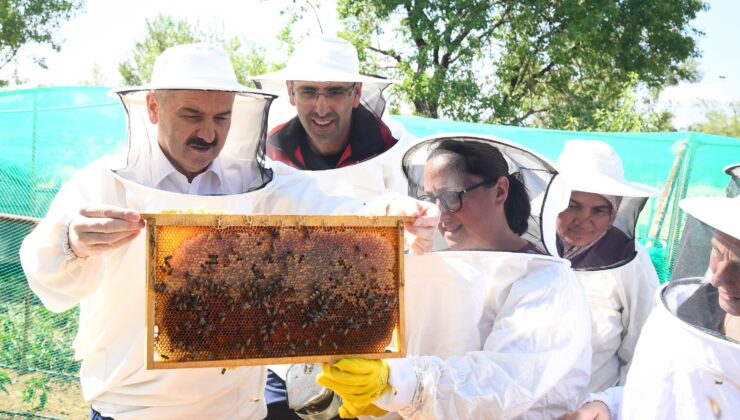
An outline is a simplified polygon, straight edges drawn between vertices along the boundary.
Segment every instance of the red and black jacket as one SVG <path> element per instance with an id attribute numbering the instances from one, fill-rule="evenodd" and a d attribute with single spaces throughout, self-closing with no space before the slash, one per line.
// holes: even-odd
<path id="1" fill-rule="evenodd" d="M 353 109 L 348 143 L 335 165 L 323 158 L 312 150 L 309 146 L 306 132 L 297 116 L 285 123 L 274 128 L 268 135 L 266 147 L 266 156 L 275 161 L 279 161 L 296 168 L 304 170 L 321 170 L 338 168 L 355 164 L 381 154 L 395 145 L 398 140 L 393 137 L 390 130 L 380 118 L 363 106 Z"/>

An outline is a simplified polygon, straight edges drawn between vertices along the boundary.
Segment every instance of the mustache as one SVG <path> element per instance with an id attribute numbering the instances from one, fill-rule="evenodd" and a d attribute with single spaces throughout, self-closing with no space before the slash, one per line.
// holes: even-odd
<path id="1" fill-rule="evenodd" d="M 193 146 L 201 148 L 207 148 L 214 147 L 217 143 L 217 141 L 210 142 L 210 143 L 199 137 L 195 136 L 188 138 L 187 142 L 185 143 L 189 146 Z"/>

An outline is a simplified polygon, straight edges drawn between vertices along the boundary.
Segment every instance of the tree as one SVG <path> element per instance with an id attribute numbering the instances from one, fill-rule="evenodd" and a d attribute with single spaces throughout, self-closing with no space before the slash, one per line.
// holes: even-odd
<path id="1" fill-rule="evenodd" d="M 14 59 L 22 46 L 32 43 L 49 46 L 57 52 L 60 48 L 59 42 L 54 33 L 58 27 L 74 15 L 81 7 L 81 0 L 0 0 L 0 70 Z M 44 57 L 34 57 L 33 60 L 42 67 L 46 68 Z M 8 81 L 0 80 L 0 86 L 6 85 Z"/>
<path id="2" fill-rule="evenodd" d="M 697 131 L 712 134 L 721 135 L 740 138 L 740 101 L 735 101 L 723 106 L 716 102 L 708 101 L 700 101 L 700 106 L 704 109 L 705 121 L 693 124 L 689 128 L 690 131 Z"/>
<path id="3" fill-rule="evenodd" d="M 101 66 L 95 63 L 92 68 L 90 73 L 90 77 L 80 82 L 82 85 L 89 86 L 104 86 L 104 77 Z"/>
<path id="4" fill-rule="evenodd" d="M 685 60 L 699 55 L 693 37 L 702 34 L 689 26 L 689 22 L 705 7 L 701 0 L 608 1 L 552 0 L 493 1 L 489 0 L 338 0 L 338 13 L 346 30 L 341 34 L 358 47 L 366 71 L 391 73 L 385 75 L 402 80 L 400 90 L 418 114 L 431 117 L 445 116 L 455 119 L 519 125 L 526 124 L 561 128 L 576 121 L 578 127 L 597 127 L 595 111 L 614 112 L 622 106 L 624 93 L 634 94 L 638 89 L 651 90 L 697 76 L 691 66 L 684 65 Z"/>
<path id="5" fill-rule="evenodd" d="M 125 85 L 140 85 L 149 82 L 156 58 L 166 49 L 172 46 L 188 43 L 199 42 L 207 42 L 221 44 L 229 55 L 235 70 L 239 82 L 248 85 L 253 85 L 247 76 L 261 74 L 272 70 L 277 66 L 267 62 L 264 58 L 264 49 L 236 37 L 224 39 L 221 31 L 205 31 L 185 21 L 179 21 L 165 15 L 158 15 L 153 21 L 146 20 L 147 32 L 144 40 L 136 43 L 132 57 L 118 66 Z"/>

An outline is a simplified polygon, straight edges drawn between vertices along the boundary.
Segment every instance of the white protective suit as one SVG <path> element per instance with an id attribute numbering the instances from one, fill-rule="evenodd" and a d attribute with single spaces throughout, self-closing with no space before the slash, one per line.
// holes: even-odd
<path id="1" fill-rule="evenodd" d="M 585 291 L 591 313 L 593 354 L 592 359 L 591 380 L 583 396 L 623 384 L 627 375 L 641 329 L 653 307 L 653 297 L 659 285 L 659 281 L 651 260 L 646 251 L 635 239 L 635 231 L 638 218 L 648 199 L 660 192 L 649 186 L 629 181 L 624 176 L 622 161 L 614 149 L 608 143 L 592 140 L 568 140 L 565 144 L 555 164 L 565 181 L 572 191 L 584 192 L 609 197 L 617 203 L 610 228 L 597 240 L 582 251 L 569 254 L 561 251 L 572 263 L 575 273 Z M 579 214 L 580 223 L 590 226 L 583 215 Z M 567 211 L 563 215 L 566 221 L 574 214 Z"/>
<path id="2" fill-rule="evenodd" d="M 592 365 L 591 380 L 586 391 L 590 393 L 604 390 L 612 386 L 624 384 L 641 330 L 653 307 L 653 301 L 659 282 L 651 260 L 645 249 L 638 244 L 636 256 L 630 261 L 618 267 L 600 270 L 576 270 L 575 273 L 584 289 L 591 313 L 592 323 Z"/>
<path id="3" fill-rule="evenodd" d="M 273 179 L 259 190 L 241 194 L 214 196 L 196 196 L 156 190 L 121 178 L 112 172 L 106 158 L 84 167 L 61 189 L 41 223 L 23 242 L 20 255 L 30 286 L 49 310 L 60 312 L 80 304 L 80 326 L 74 343 L 75 357 L 82 362 L 80 374 L 85 401 L 94 401 L 95 409 L 117 419 L 166 418 L 263 418 L 267 413 L 263 400 L 266 372 L 265 367 L 245 367 L 222 374 L 219 368 L 145 370 L 145 250 L 144 235 L 140 235 L 128 245 L 101 255 L 82 258 L 65 255 L 62 244 L 69 219 L 82 203 L 101 203 L 128 208 L 141 212 L 156 212 L 168 209 L 214 210 L 242 214 L 297 214 L 328 213 L 344 210 L 359 210 L 363 204 L 353 200 L 320 198 L 318 190 L 297 171 L 282 164 L 275 165 Z"/>
<path id="4" fill-rule="evenodd" d="M 576 407 L 581 393 L 588 384 L 591 364 L 590 318 L 584 293 L 567 260 L 546 255 L 495 251 L 462 251 L 443 250 L 420 256 L 408 256 L 405 261 L 405 306 L 407 357 L 402 359 L 388 359 L 392 390 L 374 403 L 391 413 L 387 417 L 419 419 L 464 419 L 555 418 Z M 565 189 L 551 163 L 536 153 L 514 143 L 493 137 L 467 134 L 440 134 L 421 141 L 404 156 L 404 167 L 415 195 L 425 194 L 423 168 L 439 141 L 481 142 L 493 146 L 501 152 L 511 174 L 517 173 L 523 180 L 530 198 L 531 214 L 524 237 L 541 249 L 555 251 L 555 217 L 565 206 L 571 191 Z M 442 238 L 437 242 L 447 248 Z"/>
<path id="5" fill-rule="evenodd" d="M 397 411 L 406 419 L 462 419 L 555 418 L 577 407 L 580 393 L 589 381 L 591 349 L 589 315 L 583 292 L 566 260 L 543 255 L 487 251 L 440 251 L 424 256 L 408 256 L 405 263 L 405 308 L 408 358 L 388 359 L 391 374 L 389 381 L 394 391 L 384 396 L 374 404 L 389 411 Z"/>
<path id="6" fill-rule="evenodd" d="M 694 279 L 674 280 L 662 287 L 656 295 L 656 307 L 644 327 L 635 355 L 623 394 L 621 418 L 630 419 L 691 419 L 736 418 L 740 407 L 740 344 L 716 332 L 696 327 L 677 317 L 677 308 L 703 284 L 709 280 Z M 612 405 L 613 412 L 619 410 Z"/>

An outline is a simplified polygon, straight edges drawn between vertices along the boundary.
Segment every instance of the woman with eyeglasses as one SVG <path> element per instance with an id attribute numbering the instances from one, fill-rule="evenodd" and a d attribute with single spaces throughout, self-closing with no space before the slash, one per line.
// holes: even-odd
<path id="1" fill-rule="evenodd" d="M 491 137 L 467 135 L 439 135 L 420 142 L 406 153 L 403 163 L 412 196 L 436 203 L 442 212 L 438 251 L 421 256 L 407 255 L 404 262 L 406 358 L 382 360 L 344 359 L 324 367 L 317 381 L 342 396 L 341 416 L 371 415 L 423 419 L 461 419 L 556 418 L 577 407 L 579 395 L 589 381 L 591 355 L 589 314 L 583 291 L 566 260 L 546 254 L 555 251 L 555 216 L 566 205 L 568 194 L 552 164 L 539 155 L 516 144 Z"/>
<path id="2" fill-rule="evenodd" d="M 530 200 L 519 174 L 509 174 L 507 162 L 499 150 L 485 143 L 447 140 L 440 142 L 430 154 L 424 169 L 424 194 L 418 198 L 438 204 L 442 213 L 439 230 L 450 249 L 469 250 L 474 249 L 545 254 L 535 244 L 521 237 L 527 230 L 530 213 Z"/>

